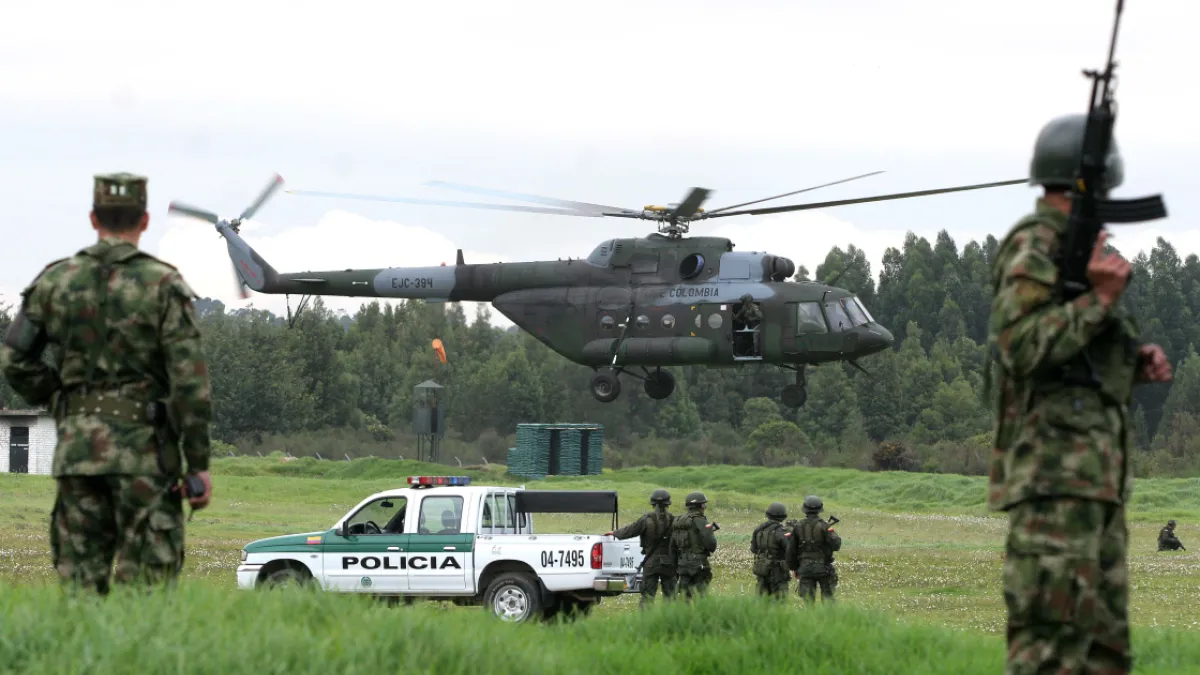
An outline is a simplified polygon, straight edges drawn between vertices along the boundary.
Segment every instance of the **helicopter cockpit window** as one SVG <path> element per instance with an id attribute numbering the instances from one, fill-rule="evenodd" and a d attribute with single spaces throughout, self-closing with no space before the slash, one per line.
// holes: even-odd
<path id="1" fill-rule="evenodd" d="M 853 325 L 839 301 L 830 301 L 825 303 L 825 309 L 828 316 L 830 327 L 833 332 L 842 332 L 850 329 Z"/>
<path id="2" fill-rule="evenodd" d="M 797 323 L 796 334 L 800 335 L 826 333 L 828 330 L 819 306 L 817 302 L 803 302 L 797 304 Z"/>
<path id="3" fill-rule="evenodd" d="M 609 267 L 616 245 L 616 240 L 612 239 L 597 246 L 587 258 L 587 262 L 593 266 L 602 267 Z"/>
<path id="4" fill-rule="evenodd" d="M 869 322 L 869 318 L 862 310 L 860 305 L 855 297 L 843 298 L 841 302 L 850 319 L 853 326 L 863 325 Z"/>
<path id="5" fill-rule="evenodd" d="M 858 307 L 864 315 L 868 323 L 874 323 L 875 321 L 870 313 L 863 303 L 855 296 L 854 301 Z"/>

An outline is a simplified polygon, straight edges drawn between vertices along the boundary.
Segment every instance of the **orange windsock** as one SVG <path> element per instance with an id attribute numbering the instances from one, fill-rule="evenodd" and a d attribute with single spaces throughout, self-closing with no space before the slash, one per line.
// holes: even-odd
<path id="1" fill-rule="evenodd" d="M 447 360 L 446 352 L 443 344 L 441 340 L 436 338 L 432 340 L 432 346 L 442 364 L 446 364 Z"/>

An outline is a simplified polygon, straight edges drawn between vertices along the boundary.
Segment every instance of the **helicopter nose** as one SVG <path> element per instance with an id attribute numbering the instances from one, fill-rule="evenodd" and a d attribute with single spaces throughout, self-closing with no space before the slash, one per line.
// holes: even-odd
<path id="1" fill-rule="evenodd" d="M 865 331 L 860 335 L 860 351 L 870 355 L 892 347 L 894 340 L 892 333 L 882 326 L 876 323 L 872 323 L 864 327 Z"/>

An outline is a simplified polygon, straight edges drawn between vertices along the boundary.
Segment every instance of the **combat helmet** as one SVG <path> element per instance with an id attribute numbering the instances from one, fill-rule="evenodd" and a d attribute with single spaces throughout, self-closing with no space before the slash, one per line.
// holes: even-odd
<path id="1" fill-rule="evenodd" d="M 705 496 L 702 492 L 696 491 L 688 494 L 685 500 L 685 503 L 688 508 L 697 508 L 704 504 L 706 504 L 707 500 Z"/>
<path id="2" fill-rule="evenodd" d="M 810 495 L 803 501 L 803 510 L 807 513 L 820 513 L 823 509 L 823 501 L 818 496 Z"/>
<path id="3" fill-rule="evenodd" d="M 778 502 L 776 502 L 769 505 L 764 514 L 769 518 L 775 520 L 782 520 L 786 518 L 787 514 L 785 505 Z"/>
<path id="4" fill-rule="evenodd" d="M 1051 187 L 1070 188 L 1074 186 L 1081 155 L 1087 116 L 1083 114 L 1071 114 L 1054 118 L 1042 128 L 1036 140 L 1030 167 L 1029 184 Z M 1106 156 L 1105 191 L 1116 188 L 1123 183 L 1124 165 L 1114 138 Z"/>
<path id="5" fill-rule="evenodd" d="M 1175 527 L 1177 522 L 1173 519 L 1172 519 L 1168 521 L 1168 527 Z"/>
<path id="6" fill-rule="evenodd" d="M 660 488 L 655 490 L 650 497 L 650 504 L 655 505 L 661 504 L 664 505 L 671 505 L 671 498 L 668 491 Z"/>

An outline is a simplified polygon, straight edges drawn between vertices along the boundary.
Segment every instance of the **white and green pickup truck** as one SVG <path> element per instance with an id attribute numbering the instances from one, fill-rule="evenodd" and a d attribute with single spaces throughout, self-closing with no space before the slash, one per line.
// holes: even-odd
<path id="1" fill-rule="evenodd" d="M 587 612 L 603 598 L 637 591 L 641 582 L 640 565 L 643 555 L 637 540 L 621 541 L 607 535 L 535 533 L 533 513 L 612 513 L 612 530 L 617 528 L 617 495 L 615 491 L 553 491 L 470 485 L 469 476 L 412 476 L 405 487 L 373 494 L 358 504 L 328 530 L 255 540 L 244 547 L 237 570 L 238 588 L 246 589 L 291 584 L 314 584 L 326 590 L 401 598 L 447 599 L 462 605 L 484 605 L 504 620 L 513 621 L 552 617 L 560 612 Z"/>

